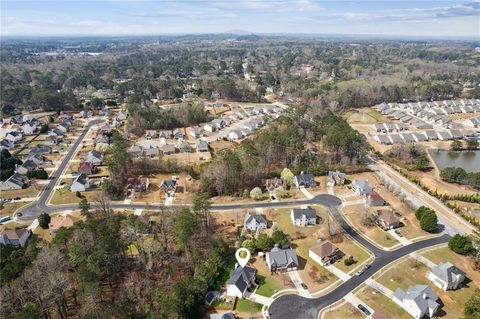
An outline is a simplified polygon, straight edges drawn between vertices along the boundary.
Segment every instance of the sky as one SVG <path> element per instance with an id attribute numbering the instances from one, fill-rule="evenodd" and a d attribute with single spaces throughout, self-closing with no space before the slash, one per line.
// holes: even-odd
<path id="1" fill-rule="evenodd" d="M 240 30 L 255 33 L 298 33 L 400 36 L 470 37 L 480 39 L 480 0 L 460 1 L 414 1 L 410 0 L 396 1 L 385 0 L 381 1 L 345 0 L 328 1 L 316 0 L 123 0 L 85 1 L 64 0 L 48 1 L 0 0 L 1 36 L 72 35 L 149 35 L 172 34 L 219 33 L 235 30 Z"/>

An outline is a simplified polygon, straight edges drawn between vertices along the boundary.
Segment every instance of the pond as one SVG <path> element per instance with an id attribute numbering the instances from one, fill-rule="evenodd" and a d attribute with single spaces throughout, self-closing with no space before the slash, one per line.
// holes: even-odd
<path id="1" fill-rule="evenodd" d="M 441 170 L 447 167 L 460 167 L 464 169 L 467 173 L 474 172 L 480 172 L 480 150 L 474 151 L 458 151 L 438 150 L 429 151 L 431 156 L 439 170 Z"/>

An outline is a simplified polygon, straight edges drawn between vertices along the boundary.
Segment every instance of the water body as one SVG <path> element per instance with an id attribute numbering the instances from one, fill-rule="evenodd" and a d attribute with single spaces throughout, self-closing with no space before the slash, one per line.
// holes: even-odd
<path id="1" fill-rule="evenodd" d="M 432 150 L 430 154 L 435 163 L 437 167 L 441 170 L 447 167 L 458 167 L 463 168 L 467 172 L 480 172 L 480 150 L 474 151 L 459 151 L 437 150 Z"/>

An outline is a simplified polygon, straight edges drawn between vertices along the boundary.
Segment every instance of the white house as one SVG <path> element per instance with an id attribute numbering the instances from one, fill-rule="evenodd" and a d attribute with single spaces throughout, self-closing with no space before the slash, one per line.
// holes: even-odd
<path id="1" fill-rule="evenodd" d="M 293 224 L 297 226 L 304 227 L 312 225 L 315 225 L 316 223 L 317 218 L 315 209 L 311 208 L 312 207 L 308 207 L 304 209 L 293 208 L 291 211 L 291 219 Z"/>
<path id="2" fill-rule="evenodd" d="M 368 180 L 353 180 L 351 184 L 351 187 L 354 192 L 358 195 L 363 195 L 368 193 L 372 191 L 373 190 L 370 186 L 368 182 Z"/>
<path id="3" fill-rule="evenodd" d="M 5 139 L 10 141 L 14 143 L 20 141 L 22 138 L 23 137 L 21 133 L 17 131 L 10 131 L 5 135 Z"/>
<path id="4" fill-rule="evenodd" d="M 22 128 L 23 134 L 28 135 L 34 134 L 35 131 L 37 127 L 34 121 L 29 121 L 24 123 L 23 122 Z"/>
<path id="5" fill-rule="evenodd" d="M 267 221 L 264 215 L 256 214 L 252 213 L 248 213 L 245 218 L 244 223 L 244 227 L 252 231 L 256 231 L 258 229 L 266 229 L 267 227 Z"/>
<path id="6" fill-rule="evenodd" d="M 431 268 L 430 272 L 427 272 L 426 277 L 430 280 L 438 287 L 444 290 L 454 290 L 458 288 L 462 284 L 465 279 L 465 272 L 459 269 L 450 262 L 441 263 Z"/>
<path id="7" fill-rule="evenodd" d="M 234 297 L 243 298 L 246 291 L 255 281 L 256 269 L 246 266 L 245 267 L 237 266 L 232 272 L 229 279 L 226 284 L 226 289 L 227 287 L 226 294 L 229 296 Z"/>
<path id="8" fill-rule="evenodd" d="M 0 184 L 0 190 L 4 191 L 7 190 L 18 190 L 24 188 L 28 183 L 28 178 L 25 176 L 18 173 L 14 173 L 14 174 L 10 176 L 7 180 Z"/>
<path id="9" fill-rule="evenodd" d="M 206 123 L 203 127 L 205 131 L 211 132 L 215 132 L 216 130 L 216 125 L 215 125 L 211 123 Z"/>
<path id="10" fill-rule="evenodd" d="M 88 178 L 86 174 L 80 174 L 72 183 L 71 187 L 70 188 L 71 192 L 75 192 L 79 191 L 80 192 L 85 191 L 90 187 Z"/>
<path id="11" fill-rule="evenodd" d="M 22 248 L 26 243 L 26 242 L 31 235 L 32 234 L 30 230 L 24 229 L 4 229 L 0 234 L 0 244 L 7 245 L 11 245 L 17 247 L 21 246 Z"/>
<path id="12" fill-rule="evenodd" d="M 103 156 L 100 152 L 93 150 L 92 150 L 85 156 L 84 161 L 85 162 L 91 162 L 92 164 L 99 165 L 101 164 L 103 160 Z"/>
<path id="13" fill-rule="evenodd" d="M 238 140 L 242 138 L 243 136 L 242 132 L 239 130 L 235 130 L 231 131 L 228 135 L 228 139 L 231 140 Z"/>
<path id="14" fill-rule="evenodd" d="M 438 297 L 429 286 L 425 285 L 414 285 L 416 286 L 411 286 L 405 291 L 397 288 L 393 295 L 392 300 L 406 311 L 412 316 L 417 319 L 420 319 L 426 316 L 430 318 L 434 316 L 437 312 L 439 308 Z"/>

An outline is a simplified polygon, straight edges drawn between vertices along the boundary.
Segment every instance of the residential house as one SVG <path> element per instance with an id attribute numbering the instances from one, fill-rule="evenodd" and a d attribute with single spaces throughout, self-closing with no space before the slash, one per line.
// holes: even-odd
<path id="1" fill-rule="evenodd" d="M 368 180 L 358 180 L 356 179 L 352 181 L 351 186 L 352 190 L 358 195 L 363 195 L 368 193 L 372 191 L 373 190 L 370 186 L 368 182 Z"/>
<path id="2" fill-rule="evenodd" d="M 172 138 L 172 132 L 170 131 L 160 131 L 158 135 L 160 139 L 161 138 L 168 139 Z"/>
<path id="3" fill-rule="evenodd" d="M 10 150 L 14 148 L 14 143 L 12 141 L 4 139 L 3 138 L 0 142 L 0 150 Z"/>
<path id="4" fill-rule="evenodd" d="M 18 190 L 26 187 L 27 186 L 29 181 L 27 177 L 23 175 L 16 172 L 15 173 L 2 183 L 0 185 L 0 190 L 4 191 L 9 190 Z"/>
<path id="5" fill-rule="evenodd" d="M 191 145 L 186 141 L 182 139 L 179 139 L 177 143 L 176 142 L 176 147 L 179 151 L 181 153 L 191 153 L 193 150 Z"/>
<path id="6" fill-rule="evenodd" d="M 49 146 L 58 145 L 61 140 L 62 139 L 58 136 L 54 135 L 49 135 L 45 138 L 44 143 L 44 144 Z"/>
<path id="7" fill-rule="evenodd" d="M 209 152 L 209 147 L 207 142 L 202 140 L 199 140 L 196 145 L 196 151 L 199 152 Z"/>
<path id="8" fill-rule="evenodd" d="M 386 203 L 382 196 L 380 196 L 377 192 L 373 191 L 370 191 L 364 195 L 364 199 L 366 204 L 371 207 L 380 206 L 384 206 Z"/>
<path id="9" fill-rule="evenodd" d="M 35 130 L 36 130 L 37 126 L 35 121 L 31 120 L 31 121 L 24 122 L 21 127 L 24 135 L 29 135 L 34 134 Z"/>
<path id="10" fill-rule="evenodd" d="M 132 145 L 128 151 L 128 154 L 133 158 L 137 158 L 142 157 L 143 153 L 143 151 L 141 147 L 136 145 Z"/>
<path id="11" fill-rule="evenodd" d="M 119 121 L 123 121 L 127 119 L 127 114 L 123 113 L 125 112 L 119 111 L 121 112 L 118 112 L 116 119 Z"/>
<path id="12" fill-rule="evenodd" d="M 49 133 L 49 135 L 51 135 L 55 136 L 59 138 L 62 138 L 64 136 L 64 132 L 57 128 L 52 129 Z"/>
<path id="13" fill-rule="evenodd" d="M 84 162 L 90 162 L 95 165 L 100 165 L 103 161 L 103 155 L 99 152 L 95 150 L 91 150 L 93 151 L 88 152 L 84 159 Z"/>
<path id="14" fill-rule="evenodd" d="M 258 229 L 266 229 L 268 224 L 266 217 L 264 215 L 252 213 L 247 213 L 245 217 L 244 223 L 244 227 L 247 229 L 255 232 Z"/>
<path id="15" fill-rule="evenodd" d="M 85 191 L 90 187 L 89 180 L 86 174 L 80 174 L 80 175 L 76 177 L 72 183 L 70 188 L 71 192 L 80 192 Z"/>
<path id="16" fill-rule="evenodd" d="M 88 175 L 95 174 L 96 172 L 97 171 L 95 166 L 90 162 L 81 162 L 78 166 L 78 173 Z"/>
<path id="17" fill-rule="evenodd" d="M 316 185 L 313 174 L 306 174 L 303 172 L 299 173 L 301 174 L 295 176 L 294 178 L 294 182 L 297 187 L 298 188 L 303 187 L 307 188 Z"/>
<path id="18" fill-rule="evenodd" d="M 146 148 L 143 151 L 143 155 L 146 157 L 152 158 L 159 157 L 160 155 L 160 151 L 158 147 L 150 146 L 152 147 Z"/>
<path id="19" fill-rule="evenodd" d="M 421 319 L 425 316 L 430 318 L 434 317 L 438 310 L 440 305 L 437 301 L 438 297 L 429 286 L 425 285 L 414 285 L 416 286 L 411 286 L 405 291 L 397 288 L 393 295 L 392 300 L 406 311 L 412 316 L 417 319 Z"/>
<path id="20" fill-rule="evenodd" d="M 143 176 L 139 176 L 135 178 L 130 178 L 127 180 L 127 184 L 128 184 L 127 188 L 132 189 L 133 189 L 137 192 L 146 192 L 148 189 L 149 185 L 149 181 L 148 177 Z"/>
<path id="21" fill-rule="evenodd" d="M 454 290 L 459 288 L 465 280 L 466 274 L 461 270 L 448 261 L 444 263 L 440 263 L 432 268 L 428 273 L 427 271 L 426 277 L 430 280 L 438 287 L 444 290 Z"/>
<path id="22" fill-rule="evenodd" d="M 160 147 L 161 152 L 162 150 L 163 155 L 169 155 L 175 153 L 175 146 L 170 144 L 166 144 Z"/>
<path id="23" fill-rule="evenodd" d="M 266 253 L 266 264 L 268 268 L 271 272 L 280 271 L 286 271 L 297 270 L 299 265 L 297 255 L 295 249 L 289 248 L 284 249 L 279 247 L 276 245 L 271 251 Z"/>
<path id="24" fill-rule="evenodd" d="M 39 165 L 44 164 L 48 162 L 50 163 L 52 162 L 48 160 L 43 156 L 39 154 L 32 154 L 30 155 L 29 155 L 27 160 L 31 160 L 37 165 Z"/>
<path id="25" fill-rule="evenodd" d="M 267 191 L 271 192 L 278 188 L 279 187 L 285 187 L 286 185 L 286 184 L 281 178 L 277 178 L 277 177 L 275 178 L 266 180 L 266 187 Z"/>
<path id="26" fill-rule="evenodd" d="M 215 124 L 211 123 L 206 123 L 203 127 L 204 130 L 208 132 L 215 132 L 217 128 Z"/>
<path id="27" fill-rule="evenodd" d="M 203 134 L 201 132 L 199 128 L 195 127 L 188 127 L 186 130 L 188 135 L 194 138 L 198 138 L 202 137 Z"/>
<path id="28" fill-rule="evenodd" d="M 145 134 L 145 138 L 149 139 L 154 138 L 158 137 L 157 136 L 157 131 L 155 130 L 146 130 Z"/>
<path id="29" fill-rule="evenodd" d="M 16 247 L 24 247 L 28 239 L 31 235 L 33 233 L 29 230 L 25 229 L 4 229 L 0 234 L 0 244 L 7 245 L 15 246 Z"/>
<path id="30" fill-rule="evenodd" d="M 42 144 L 37 144 L 39 145 L 36 145 L 31 148 L 30 149 L 29 154 L 51 154 L 52 152 L 52 148 L 46 145 Z"/>
<path id="31" fill-rule="evenodd" d="M 241 131 L 239 130 L 234 130 L 230 131 L 228 135 L 228 139 L 233 141 L 234 140 L 238 140 L 244 137 L 243 136 L 243 135 Z"/>
<path id="32" fill-rule="evenodd" d="M 320 265 L 325 266 L 332 264 L 346 255 L 338 248 L 329 241 L 324 241 L 309 249 L 309 257 Z"/>
<path id="33" fill-rule="evenodd" d="M 245 266 L 246 267 L 237 266 L 231 273 L 229 279 L 226 284 L 226 295 L 233 297 L 243 298 L 248 288 L 255 282 L 256 269 L 251 267 Z"/>
<path id="34" fill-rule="evenodd" d="M 51 218 L 49 225 L 49 231 L 52 236 L 54 236 L 57 231 L 61 228 L 64 227 L 64 228 L 68 228 L 72 227 L 75 223 L 84 219 L 81 217 L 77 217 L 71 214 L 63 214 L 61 215 L 56 215 L 52 217 Z"/>
<path id="35" fill-rule="evenodd" d="M 184 137 L 184 133 L 182 129 L 175 129 L 173 133 L 173 137 L 176 139 L 183 139 Z"/>
<path id="36" fill-rule="evenodd" d="M 68 132 L 70 127 L 71 126 L 66 123 L 68 122 L 63 122 L 56 126 L 58 127 L 55 127 L 64 133 Z"/>
<path id="37" fill-rule="evenodd" d="M 388 230 L 397 228 L 402 226 L 402 224 L 400 221 L 391 210 L 387 209 L 383 209 L 376 212 L 373 217 L 377 225 L 384 230 Z"/>
<path id="38" fill-rule="evenodd" d="M 291 219 L 293 224 L 297 226 L 304 227 L 317 224 L 316 223 L 317 219 L 316 210 L 309 206 L 308 207 L 304 209 L 300 208 L 293 208 L 291 211 Z"/>
<path id="39" fill-rule="evenodd" d="M 32 171 L 36 169 L 37 168 L 37 164 L 35 164 L 35 162 L 31 160 L 27 160 L 20 165 L 16 164 L 15 171 L 20 174 L 25 175 L 30 171 Z"/>
<path id="40" fill-rule="evenodd" d="M 23 137 L 21 133 L 17 131 L 9 131 L 5 136 L 4 138 L 9 141 L 13 143 L 15 143 L 21 141 L 22 137 Z"/>
<path id="41" fill-rule="evenodd" d="M 177 187 L 177 182 L 176 178 L 173 178 L 169 180 L 163 180 L 160 186 L 160 190 L 164 192 L 170 197 L 174 195 L 176 191 Z"/>
<path id="42" fill-rule="evenodd" d="M 328 182 L 334 185 L 343 185 L 345 181 L 346 175 L 345 173 L 339 172 L 338 170 L 336 171 L 329 171 L 328 174 Z"/>
<path id="43" fill-rule="evenodd" d="M 211 319 L 235 319 L 237 318 L 234 314 L 233 312 L 222 312 L 218 313 L 211 313 L 209 317 Z"/>

